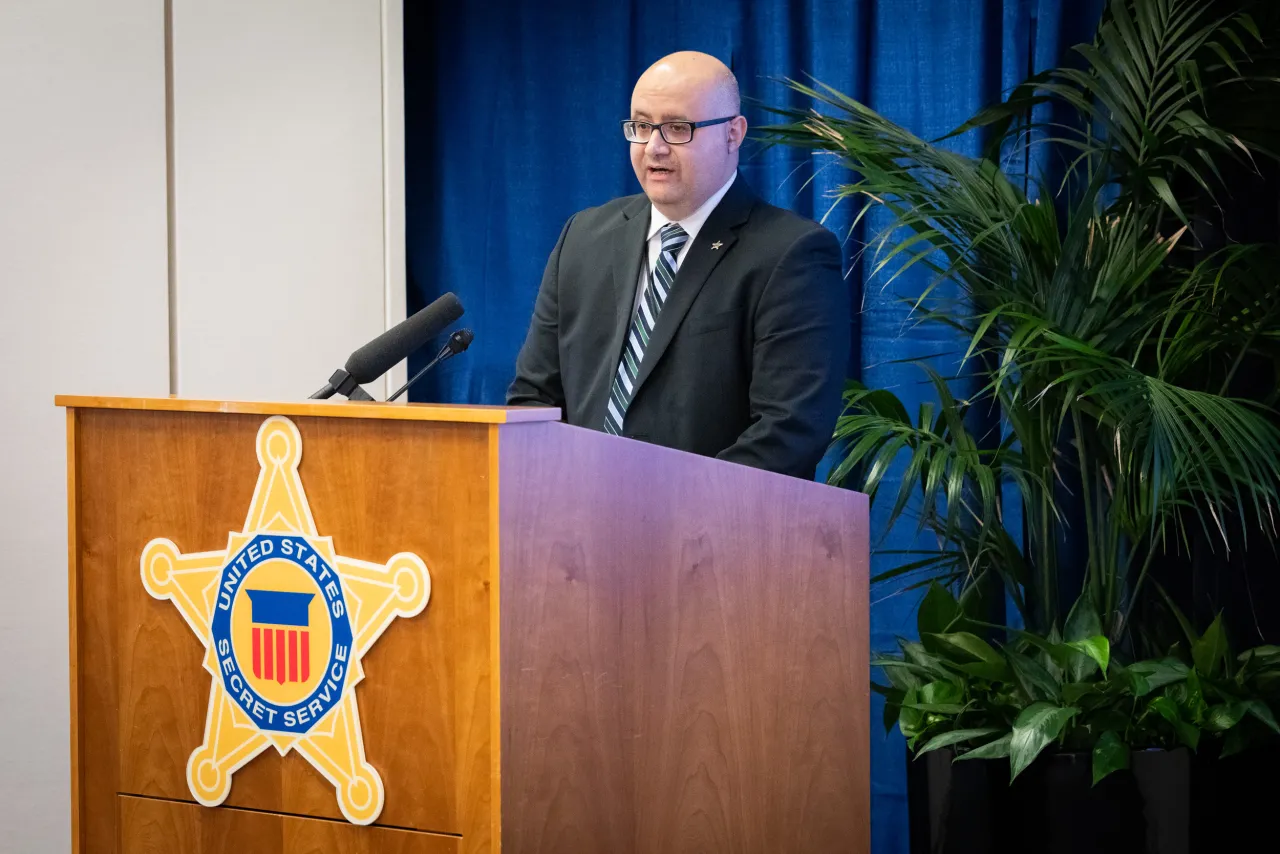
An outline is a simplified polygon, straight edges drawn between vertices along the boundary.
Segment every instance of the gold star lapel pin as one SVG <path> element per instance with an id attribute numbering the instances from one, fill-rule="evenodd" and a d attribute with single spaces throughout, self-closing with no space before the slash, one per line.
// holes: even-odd
<path id="1" fill-rule="evenodd" d="M 721 248 L 723 244 L 719 240 L 711 245 L 711 250 L 717 250 Z"/>

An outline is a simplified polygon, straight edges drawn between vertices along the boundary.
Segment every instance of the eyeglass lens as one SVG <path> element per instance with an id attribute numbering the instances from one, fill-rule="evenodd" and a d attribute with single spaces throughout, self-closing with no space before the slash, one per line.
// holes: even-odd
<path id="1" fill-rule="evenodd" d="M 670 144 L 679 144 L 686 143 L 691 140 L 693 131 L 692 123 L 686 122 L 669 122 L 659 126 L 646 122 L 625 122 L 624 127 L 624 134 L 629 141 L 645 143 L 649 141 L 655 127 L 660 127 L 663 139 Z"/>

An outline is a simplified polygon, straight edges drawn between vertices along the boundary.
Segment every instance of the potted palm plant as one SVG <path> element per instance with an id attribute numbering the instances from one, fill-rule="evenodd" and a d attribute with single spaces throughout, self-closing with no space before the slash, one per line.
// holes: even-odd
<path id="1" fill-rule="evenodd" d="M 829 152 L 855 175 L 837 195 L 888 215 L 890 226 L 866 244 L 888 280 L 915 266 L 932 271 L 931 283 L 911 298 L 918 320 L 958 329 L 963 370 L 976 393 L 957 399 L 953 381 L 920 360 L 921 380 L 932 384 L 937 398 L 913 414 L 893 392 L 850 383 L 835 438 L 839 459 L 829 478 L 892 502 L 891 523 L 912 521 L 937 539 L 938 549 L 910 555 L 879 579 L 911 580 L 925 590 L 918 613 L 919 637 L 878 658 L 888 726 L 899 726 L 930 782 L 912 805 L 912 825 L 925 828 L 930 841 L 916 850 L 1002 850 L 990 817 L 972 827 L 974 791 L 983 790 L 1023 847 L 1044 833 L 1042 850 L 1100 850 L 1097 832 L 1128 850 L 1188 851 L 1190 782 L 1195 763 L 1237 754 L 1280 734 L 1280 647 L 1232 650 L 1222 618 L 1194 627 L 1159 583 L 1197 541 L 1230 551 L 1246 536 L 1275 542 L 1280 488 L 1280 432 L 1275 405 L 1280 346 L 1280 253 L 1275 245 L 1236 243 L 1211 237 L 1223 162 L 1252 164 L 1262 147 L 1214 105 L 1280 102 L 1278 83 L 1258 70 L 1262 39 L 1253 17 L 1200 0 L 1111 0 L 1093 43 L 1076 48 L 1083 65 L 1035 75 L 953 133 L 986 133 L 986 156 L 968 157 L 918 137 L 836 90 L 789 81 L 791 88 L 819 103 L 816 111 L 776 110 L 786 121 L 764 130 L 769 141 Z M 1010 174 L 1000 155 L 1029 136 L 1071 155 L 1062 176 Z M 1047 800 L 1117 808 L 1116 820 L 1052 812 Z M 1243 373 L 1271 373 L 1251 398 L 1240 391 Z M 975 430 L 975 414 L 995 411 L 1001 431 Z M 1083 560 L 1070 562 L 1061 547 L 1068 538 L 1082 544 Z M 1015 619 L 992 619 L 996 600 L 1009 602 Z M 1079 826 L 1092 826 L 1096 837 L 1072 836 Z M 944 281 L 961 299 L 940 297 Z M 1032 121 L 1048 109 L 1053 122 Z"/>

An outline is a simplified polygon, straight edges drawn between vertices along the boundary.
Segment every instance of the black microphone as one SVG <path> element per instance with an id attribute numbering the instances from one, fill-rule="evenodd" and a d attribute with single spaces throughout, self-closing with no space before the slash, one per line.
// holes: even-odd
<path id="1" fill-rule="evenodd" d="M 474 335 L 470 329 L 463 329 L 453 333 L 447 342 L 434 359 L 421 369 L 390 397 L 387 402 L 394 401 L 412 385 L 438 364 L 467 349 L 474 339 Z"/>
<path id="2" fill-rule="evenodd" d="M 344 367 L 333 374 L 324 388 L 311 395 L 311 399 L 325 399 L 339 393 L 354 400 L 373 400 L 359 385 L 376 380 L 398 363 L 461 317 L 465 311 L 454 293 L 447 293 L 407 319 L 381 334 L 351 354 Z"/>

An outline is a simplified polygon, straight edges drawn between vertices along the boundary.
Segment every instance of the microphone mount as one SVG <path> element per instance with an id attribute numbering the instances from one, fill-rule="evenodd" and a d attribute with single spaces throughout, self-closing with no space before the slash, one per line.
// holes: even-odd
<path id="1" fill-rule="evenodd" d="M 343 369 L 337 369 L 323 388 L 310 395 L 310 399 L 330 399 L 335 393 L 354 401 L 374 401 L 373 397 L 364 390 L 350 373 Z"/>
<path id="2" fill-rule="evenodd" d="M 337 394 L 356 401 L 373 401 L 372 397 L 361 388 L 361 384 L 375 381 L 396 364 L 407 357 L 463 315 L 464 309 L 454 293 L 446 293 L 413 315 L 380 334 L 350 355 L 342 369 L 335 371 L 323 388 L 310 395 L 310 399 L 327 399 Z"/>

